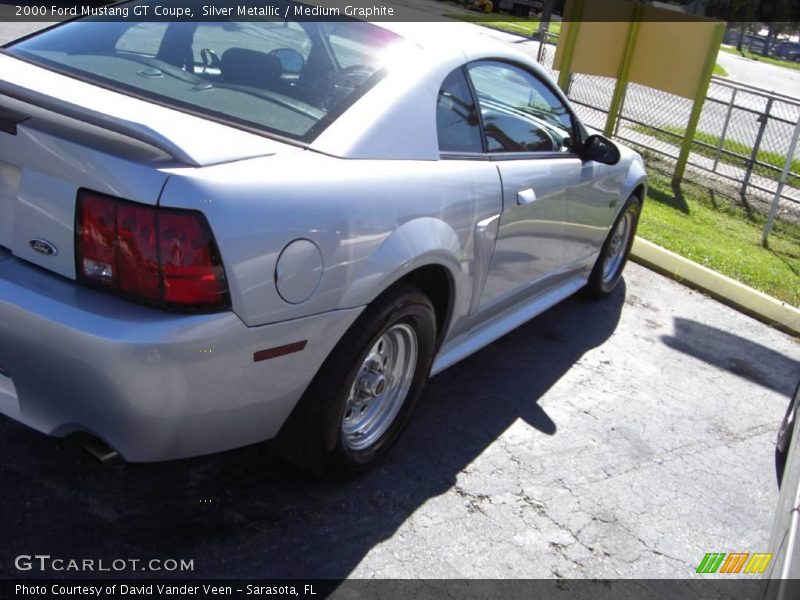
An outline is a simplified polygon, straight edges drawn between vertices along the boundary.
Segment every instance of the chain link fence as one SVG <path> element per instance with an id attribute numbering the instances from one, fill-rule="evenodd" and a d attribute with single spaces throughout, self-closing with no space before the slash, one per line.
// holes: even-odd
<path id="1" fill-rule="evenodd" d="M 743 196 L 756 195 L 771 201 L 777 189 L 800 117 L 800 100 L 714 76 L 706 99 L 688 163 L 690 167 L 737 183 Z M 679 155 L 692 108 L 692 100 L 633 83 L 629 83 L 617 122 L 614 137 L 625 143 L 676 160 Z M 599 130 L 604 130 L 616 83 L 615 79 L 575 73 L 571 77 L 568 94 L 584 124 Z M 800 212 L 800 146 L 794 151 L 781 197 L 781 208 L 796 213 Z M 558 75 L 552 66 L 555 53 L 555 40 L 551 37 L 539 52 L 539 63 L 554 76 Z"/>

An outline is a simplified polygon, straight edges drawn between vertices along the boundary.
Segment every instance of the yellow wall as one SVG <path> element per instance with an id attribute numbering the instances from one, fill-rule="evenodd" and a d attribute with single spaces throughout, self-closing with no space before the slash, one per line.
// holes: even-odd
<path id="1" fill-rule="evenodd" d="M 571 71 L 585 74 L 617 78 L 623 58 L 635 5 L 627 0 L 606 0 L 602 2 L 593 2 L 589 0 L 585 5 L 578 28 L 578 36 L 571 64 Z M 554 62 L 554 68 L 559 69 L 572 23 L 568 21 L 575 1 L 569 0 Z"/>
<path id="2" fill-rule="evenodd" d="M 632 60 L 629 80 L 650 87 L 668 92 L 691 99 L 697 97 L 697 91 L 702 82 L 703 71 L 717 24 L 717 21 L 659 22 L 648 20 L 650 11 L 663 11 L 650 7 L 646 7 Z"/>
<path id="3" fill-rule="evenodd" d="M 639 28 L 631 55 L 629 81 L 644 85 L 691 99 L 695 98 L 702 83 L 703 70 L 718 22 L 687 17 L 679 13 L 643 5 Z M 577 38 L 570 67 L 572 72 L 617 78 L 621 72 L 635 4 L 627 0 L 604 0 L 604 2 L 586 2 L 577 30 Z M 575 23 L 565 23 L 562 27 L 554 67 L 560 69 L 564 57 L 570 29 L 575 27 Z M 574 18 L 575 0 L 569 0 L 566 18 Z M 608 21 L 619 17 L 619 21 Z"/>

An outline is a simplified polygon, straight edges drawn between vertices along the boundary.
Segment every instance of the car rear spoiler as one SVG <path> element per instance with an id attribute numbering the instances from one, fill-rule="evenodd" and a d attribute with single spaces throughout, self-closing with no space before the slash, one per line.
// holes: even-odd
<path id="1" fill-rule="evenodd" d="M 34 107 L 98 127 L 138 141 L 160 150 L 179 163 L 190 166 L 197 167 L 274 154 L 286 145 L 259 135 L 131 96 L 57 73 L 0 52 L 0 107 L 5 108 L 7 115 L 4 121 L 9 130 L 26 121 L 24 117 L 34 117 Z M 24 105 L 31 107 L 30 116 Z"/>
<path id="2" fill-rule="evenodd" d="M 16 126 L 35 116 L 37 111 L 30 111 L 30 114 L 4 106 L 4 98 L 11 98 L 32 106 L 83 122 L 137 140 L 162 151 L 177 162 L 190 166 L 203 166 L 194 157 L 162 135 L 137 124 L 74 105 L 28 90 L 9 90 L 4 82 L 0 82 L 0 130 L 16 133 Z M 4 118 L 5 113 L 13 116 Z"/>

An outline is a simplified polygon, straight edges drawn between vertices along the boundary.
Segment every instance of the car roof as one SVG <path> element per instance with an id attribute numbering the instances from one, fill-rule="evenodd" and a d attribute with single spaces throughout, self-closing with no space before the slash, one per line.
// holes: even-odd
<path id="1" fill-rule="evenodd" d="M 314 150 L 343 158 L 370 159 L 439 160 L 436 115 L 436 105 L 441 84 L 450 72 L 468 62 L 492 58 L 518 63 L 544 78 L 550 78 L 532 57 L 513 44 L 504 42 L 484 33 L 484 28 L 464 22 L 451 21 L 447 22 L 393 23 L 372 23 L 404 38 L 388 65 L 386 77 L 334 121 L 309 147 Z"/>

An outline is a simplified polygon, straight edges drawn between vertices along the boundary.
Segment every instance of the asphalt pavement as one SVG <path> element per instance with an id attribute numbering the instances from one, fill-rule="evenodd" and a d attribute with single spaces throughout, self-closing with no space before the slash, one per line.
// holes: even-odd
<path id="1" fill-rule="evenodd" d="M 0 21 L 0 45 L 7 43 L 51 24 L 52 23 L 32 22 L 10 22 Z"/>
<path id="2" fill-rule="evenodd" d="M 431 380 L 409 430 L 385 464 L 355 482 L 336 486 L 319 482 L 271 456 L 268 446 L 260 445 L 218 455 L 162 464 L 105 466 L 73 443 L 44 436 L 6 419 L 0 423 L 0 531 L 0 577 L 42 574 L 16 571 L 15 556 L 36 553 L 66 558 L 169 558 L 194 560 L 192 575 L 222 577 L 536 578 L 561 577 L 679 578 L 692 576 L 706 551 L 765 552 L 777 497 L 773 458 L 775 433 L 800 371 L 799 342 L 636 264 L 629 264 L 624 283 L 609 299 L 597 303 L 572 298 Z"/>
<path id="3" fill-rule="evenodd" d="M 794 70 L 720 51 L 717 61 L 728 73 L 728 79 L 766 90 L 800 99 L 800 70 Z"/>

